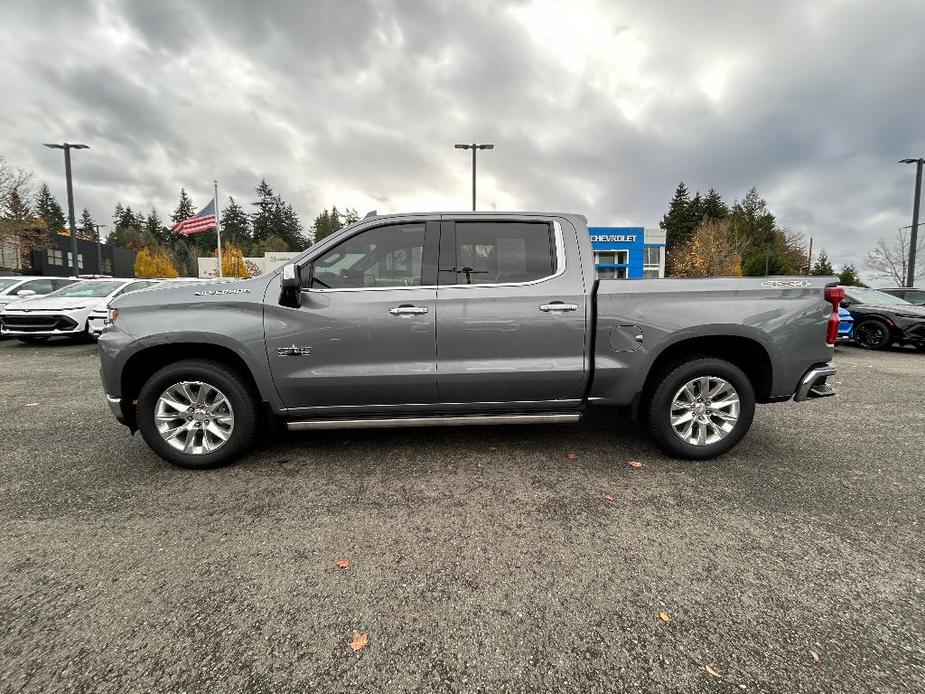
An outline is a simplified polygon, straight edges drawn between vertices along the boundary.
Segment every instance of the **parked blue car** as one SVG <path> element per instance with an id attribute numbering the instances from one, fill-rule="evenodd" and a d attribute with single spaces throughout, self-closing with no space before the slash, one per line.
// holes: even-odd
<path id="1" fill-rule="evenodd" d="M 837 337 L 837 342 L 844 342 L 848 341 L 852 338 L 852 334 L 854 323 L 854 319 L 848 310 L 843 307 L 839 307 L 838 316 L 839 314 L 839 325 Z"/>

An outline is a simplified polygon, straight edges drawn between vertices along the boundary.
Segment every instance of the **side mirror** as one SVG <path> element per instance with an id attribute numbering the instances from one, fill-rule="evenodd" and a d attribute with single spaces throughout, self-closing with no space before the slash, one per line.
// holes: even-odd
<path id="1" fill-rule="evenodd" d="M 840 303 L 841 307 L 847 309 L 851 304 L 852 303 L 848 300 L 844 300 Z"/>
<path id="2" fill-rule="evenodd" d="M 301 289 L 299 271 L 295 264 L 289 263 L 282 267 L 281 287 L 285 290 L 291 290 L 298 291 Z"/>
<path id="3" fill-rule="evenodd" d="M 24 289 L 17 292 L 17 296 L 22 297 L 26 297 L 33 296 L 37 293 L 35 291 L 26 289 Z"/>
<path id="4" fill-rule="evenodd" d="M 297 308 L 301 306 L 302 295 L 301 286 L 301 280 L 299 268 L 294 263 L 288 263 L 282 267 L 281 281 L 281 291 L 278 304 L 293 308 Z"/>

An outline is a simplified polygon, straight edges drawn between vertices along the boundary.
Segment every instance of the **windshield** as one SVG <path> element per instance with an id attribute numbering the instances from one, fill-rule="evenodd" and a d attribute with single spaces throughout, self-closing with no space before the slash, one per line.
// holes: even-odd
<path id="1" fill-rule="evenodd" d="M 895 296 L 880 291 L 867 288 L 863 288 L 851 287 L 846 289 L 846 295 L 849 300 L 856 303 L 876 305 L 910 305 L 910 302 Z"/>
<path id="2" fill-rule="evenodd" d="M 22 281 L 22 278 L 0 278 L 0 294 L 4 293 L 6 290 Z"/>
<path id="3" fill-rule="evenodd" d="M 104 297 L 115 291 L 126 283 L 120 280 L 115 281 L 89 281 L 77 282 L 55 292 L 48 296 L 61 297 Z"/>

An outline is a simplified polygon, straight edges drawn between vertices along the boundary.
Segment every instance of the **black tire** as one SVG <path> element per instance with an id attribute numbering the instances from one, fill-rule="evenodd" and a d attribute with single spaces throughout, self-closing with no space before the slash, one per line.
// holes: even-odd
<path id="1" fill-rule="evenodd" d="M 46 342 L 51 338 L 48 336 L 36 336 L 32 337 L 18 337 L 17 340 L 24 344 L 34 345 Z"/>
<path id="2" fill-rule="evenodd" d="M 874 350 L 881 350 L 890 346 L 892 339 L 889 326 L 882 320 L 871 318 L 862 321 L 854 327 L 853 334 L 855 344 L 865 349 Z"/>
<path id="3" fill-rule="evenodd" d="M 138 426 L 146 443 L 163 459 L 177 466 L 193 469 L 206 469 L 220 466 L 230 463 L 249 449 L 253 443 L 258 427 L 258 407 L 253 389 L 237 371 L 222 363 L 209 360 L 192 359 L 173 363 L 159 370 L 146 381 L 139 393 L 137 411 Z M 233 428 L 227 440 L 212 452 L 196 454 L 178 450 L 168 443 L 159 432 L 154 420 L 158 399 L 172 385 L 190 381 L 198 381 L 209 385 L 221 392 L 230 403 L 233 414 Z"/>
<path id="4" fill-rule="evenodd" d="M 674 457 L 695 460 L 711 459 L 726 453 L 738 444 L 749 430 L 754 415 L 755 401 L 754 389 L 747 376 L 735 365 L 725 360 L 709 357 L 693 357 L 669 366 L 657 377 L 645 413 L 650 434 L 660 449 Z M 738 397 L 738 418 L 724 437 L 712 443 L 694 444 L 682 439 L 680 434 L 675 431 L 670 420 L 675 395 L 688 383 L 701 377 L 711 377 L 724 380 L 733 388 Z M 717 415 L 704 420 L 705 424 L 694 424 L 698 430 L 708 426 L 715 432 L 724 422 Z M 709 417 L 708 410 L 702 416 Z"/>

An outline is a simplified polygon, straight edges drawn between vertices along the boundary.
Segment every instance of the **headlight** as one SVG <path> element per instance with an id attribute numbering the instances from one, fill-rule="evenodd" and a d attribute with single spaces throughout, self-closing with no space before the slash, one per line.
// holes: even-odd
<path id="1" fill-rule="evenodd" d="M 110 308 L 108 312 L 108 319 L 111 324 L 115 323 L 119 313 L 118 309 L 114 308 Z"/>

